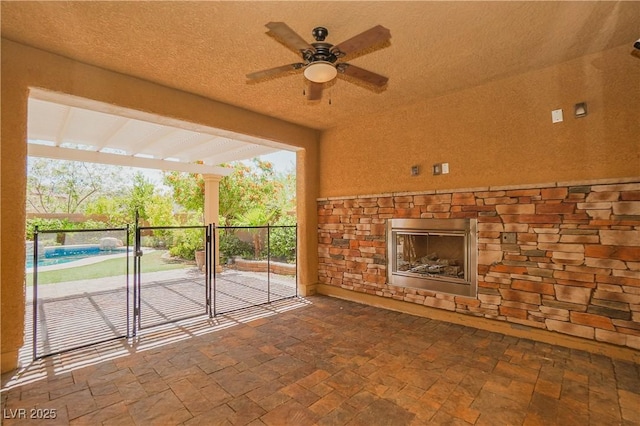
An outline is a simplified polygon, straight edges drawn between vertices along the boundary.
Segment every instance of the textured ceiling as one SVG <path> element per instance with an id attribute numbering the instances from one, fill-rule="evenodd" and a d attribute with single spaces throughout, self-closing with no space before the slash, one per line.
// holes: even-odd
<path id="1" fill-rule="evenodd" d="M 640 2 L 265 2 L 23 2 L 1 1 L 1 25 L 2 37 L 91 64 L 318 129 L 347 125 L 365 115 L 380 114 L 389 109 L 557 63 L 616 46 L 633 43 L 640 35 Z M 339 78 L 327 91 L 322 102 L 307 102 L 302 94 L 304 84 L 302 74 L 295 74 L 253 84 L 246 84 L 247 73 L 299 61 L 298 56 L 267 35 L 264 25 L 271 21 L 283 21 L 308 41 L 313 41 L 310 32 L 316 26 L 325 26 L 329 31 L 327 42 L 336 44 L 378 24 L 390 29 L 392 37 L 390 46 L 350 60 L 352 64 L 389 77 L 388 88 L 379 94 Z"/>

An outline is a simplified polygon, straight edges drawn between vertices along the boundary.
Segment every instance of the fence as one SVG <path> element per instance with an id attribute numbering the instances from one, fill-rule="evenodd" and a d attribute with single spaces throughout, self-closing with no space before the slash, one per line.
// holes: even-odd
<path id="1" fill-rule="evenodd" d="M 214 315 L 230 312 L 236 310 L 297 296 L 297 226 L 237 226 L 215 227 L 218 243 L 219 263 L 213 274 L 213 307 Z"/>
<path id="2" fill-rule="evenodd" d="M 132 337 L 143 329 L 200 315 L 213 316 L 297 296 L 297 226 L 218 227 L 207 226 L 150 227 L 137 226 L 133 240 L 128 226 L 123 228 L 60 230 L 35 230 L 33 243 L 28 245 L 28 284 L 33 286 L 30 324 L 33 335 L 33 359 L 40 358 L 116 339 Z"/>

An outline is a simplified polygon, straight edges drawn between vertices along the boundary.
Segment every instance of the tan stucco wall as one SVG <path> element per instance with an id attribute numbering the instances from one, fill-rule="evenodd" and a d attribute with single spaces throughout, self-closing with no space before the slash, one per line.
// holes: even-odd
<path id="1" fill-rule="evenodd" d="M 2 39 L 1 134 L 1 196 L 0 232 L 2 236 L 0 258 L 1 272 L 1 314 L 2 372 L 15 368 L 17 351 L 23 344 L 24 298 L 24 261 L 25 253 L 24 230 L 25 222 L 27 101 L 30 87 L 39 88 L 90 99 L 105 103 L 285 143 L 304 150 L 298 156 L 298 178 L 304 182 L 304 192 L 298 194 L 299 211 L 303 212 L 298 219 L 302 229 L 312 228 L 314 232 L 300 233 L 300 256 L 306 259 L 300 271 L 301 292 L 306 292 L 306 286 L 316 284 L 317 266 L 315 220 L 315 200 L 318 196 L 317 187 L 317 150 L 318 132 L 313 130 L 211 100 L 77 62 Z"/>
<path id="2" fill-rule="evenodd" d="M 464 188 L 606 178 L 640 176 L 640 61 L 630 55 L 630 46 L 621 47 L 581 58 L 552 67 L 531 72 L 389 111 L 385 116 L 366 117 L 348 127 L 343 126 L 324 132 L 320 145 L 320 193 L 322 197 L 359 195 L 390 192 Z M 431 173 L 432 163 L 449 162 L 451 173 L 434 177 Z M 576 119 L 573 112 L 574 104 L 585 101 L 588 106 L 588 117 Z M 564 109 L 564 122 L 555 124 L 551 123 L 551 110 Z M 411 165 L 421 166 L 421 174 L 415 178 L 410 176 Z M 393 90 L 393 79 L 388 90 Z"/>

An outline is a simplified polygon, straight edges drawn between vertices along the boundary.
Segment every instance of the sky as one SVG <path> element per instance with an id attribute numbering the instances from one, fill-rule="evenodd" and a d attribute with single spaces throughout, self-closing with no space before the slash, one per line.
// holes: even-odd
<path id="1" fill-rule="evenodd" d="M 291 171 L 295 172 L 296 162 L 296 153 L 289 151 L 279 151 L 274 153 L 260 156 L 261 159 L 267 161 L 272 162 L 276 171 L 281 172 Z"/>

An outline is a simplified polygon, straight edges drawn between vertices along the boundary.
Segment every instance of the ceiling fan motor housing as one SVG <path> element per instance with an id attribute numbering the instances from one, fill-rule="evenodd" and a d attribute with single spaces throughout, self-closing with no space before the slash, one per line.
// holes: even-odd
<path id="1" fill-rule="evenodd" d="M 333 44 L 323 42 L 330 32 L 324 27 L 316 27 L 312 32 L 313 37 L 315 38 L 316 42 L 311 44 L 315 50 L 305 50 L 302 54 L 305 61 L 310 64 L 318 61 L 334 63 L 338 60 L 337 59 L 344 56 L 341 51 L 333 50 L 332 52 Z"/>
<path id="2" fill-rule="evenodd" d="M 306 61 L 310 63 L 318 61 L 328 62 L 335 63 L 340 56 L 330 50 L 333 46 L 332 44 L 320 42 L 312 43 L 315 51 L 308 50 L 303 53 L 303 56 Z"/>

